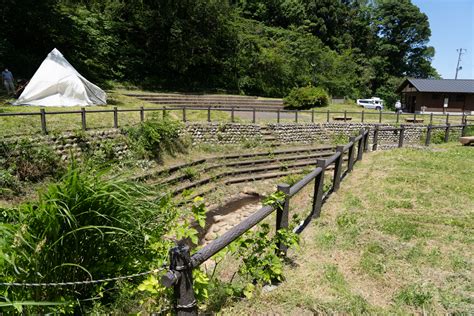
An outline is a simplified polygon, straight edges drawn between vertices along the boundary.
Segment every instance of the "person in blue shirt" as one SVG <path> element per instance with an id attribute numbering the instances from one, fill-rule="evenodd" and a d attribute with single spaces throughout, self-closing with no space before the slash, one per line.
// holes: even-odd
<path id="1" fill-rule="evenodd" d="M 15 88 L 13 74 L 7 69 L 9 68 L 5 68 L 5 69 L 2 73 L 2 80 L 6 89 L 8 94 L 14 94 L 15 92 Z"/>

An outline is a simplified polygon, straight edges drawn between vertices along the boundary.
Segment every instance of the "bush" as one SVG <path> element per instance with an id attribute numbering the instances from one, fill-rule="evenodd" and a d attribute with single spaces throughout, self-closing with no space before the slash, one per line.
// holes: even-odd
<path id="1" fill-rule="evenodd" d="M 329 105 L 329 97 L 327 93 L 323 89 L 318 87 L 306 86 L 307 87 L 296 88 L 292 89 L 290 93 L 284 100 L 285 107 L 289 109 L 296 109 L 300 110 L 309 109 L 316 107 L 323 107 Z"/>

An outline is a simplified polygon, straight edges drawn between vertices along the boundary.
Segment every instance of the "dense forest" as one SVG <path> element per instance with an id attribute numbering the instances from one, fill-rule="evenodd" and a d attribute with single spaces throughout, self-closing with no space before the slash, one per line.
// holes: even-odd
<path id="1" fill-rule="evenodd" d="M 29 78 L 50 50 L 57 47 L 75 67 L 88 78 L 103 85 L 110 81 L 127 82 L 146 88 L 161 89 L 223 91 L 270 96 L 285 96 L 293 87 L 310 85 L 322 87 L 334 96 L 367 97 L 375 94 L 389 100 L 393 97 L 394 88 L 403 76 L 426 77 L 438 76 L 431 63 L 435 50 L 427 45 L 431 32 L 427 16 L 409 0 L 126 0 L 2 0 L 0 7 L 0 62 L 9 67 L 17 77 Z"/>

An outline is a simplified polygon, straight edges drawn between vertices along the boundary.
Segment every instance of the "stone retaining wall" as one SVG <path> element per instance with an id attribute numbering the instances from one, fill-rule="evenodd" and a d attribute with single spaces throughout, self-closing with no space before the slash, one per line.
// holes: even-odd
<path id="1" fill-rule="evenodd" d="M 248 124 L 228 123 L 226 124 L 212 123 L 206 124 L 187 124 L 182 134 L 188 134 L 192 139 L 193 144 L 200 143 L 229 144 L 233 144 L 243 142 L 241 141 L 257 140 L 261 139 L 262 135 L 260 126 L 256 124 Z"/>

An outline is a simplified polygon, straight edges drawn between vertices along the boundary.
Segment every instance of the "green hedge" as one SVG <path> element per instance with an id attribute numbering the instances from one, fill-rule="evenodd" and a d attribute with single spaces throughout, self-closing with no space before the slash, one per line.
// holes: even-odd
<path id="1" fill-rule="evenodd" d="M 285 108 L 292 109 L 300 109 L 298 110 L 310 109 L 316 107 L 323 107 L 329 105 L 329 97 L 326 91 L 320 87 L 306 86 L 292 89 L 288 96 L 284 98 Z"/>

